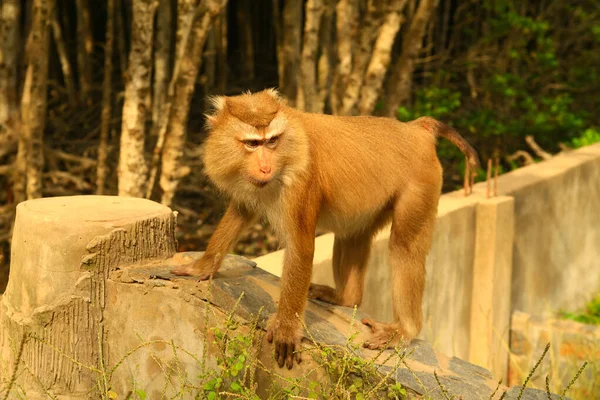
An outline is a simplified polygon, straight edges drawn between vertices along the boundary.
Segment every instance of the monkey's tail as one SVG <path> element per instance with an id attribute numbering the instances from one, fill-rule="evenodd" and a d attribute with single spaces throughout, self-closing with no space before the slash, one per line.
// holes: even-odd
<path id="1" fill-rule="evenodd" d="M 478 168 L 480 164 L 479 158 L 476 150 L 453 128 L 431 117 L 421 117 L 413 121 L 428 130 L 436 137 L 443 137 L 450 141 L 459 148 L 466 157 L 469 164 L 472 169 Z"/>

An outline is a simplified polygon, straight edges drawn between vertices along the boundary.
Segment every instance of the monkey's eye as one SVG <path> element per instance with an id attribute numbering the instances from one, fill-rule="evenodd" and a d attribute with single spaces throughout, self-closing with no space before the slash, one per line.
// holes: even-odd
<path id="1" fill-rule="evenodd" d="M 267 144 L 271 146 L 275 146 L 277 143 L 279 139 L 279 136 L 275 136 L 271 138 L 267 141 Z"/>
<path id="2" fill-rule="evenodd" d="M 260 145 L 260 141 L 258 140 L 247 140 L 243 141 L 244 145 L 250 149 L 255 149 Z"/>

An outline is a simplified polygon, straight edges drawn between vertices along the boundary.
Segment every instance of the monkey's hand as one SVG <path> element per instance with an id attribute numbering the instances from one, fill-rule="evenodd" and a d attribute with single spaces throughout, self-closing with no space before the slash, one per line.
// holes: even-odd
<path id="1" fill-rule="evenodd" d="M 208 280 L 212 274 L 214 274 L 218 268 L 218 265 L 215 269 L 213 260 L 207 257 L 208 258 L 203 257 L 191 263 L 174 268 L 170 271 L 175 275 L 182 276 L 195 276 L 199 278 L 199 280 Z"/>
<path id="2" fill-rule="evenodd" d="M 294 360 L 295 359 L 299 365 L 302 361 L 300 353 L 301 337 L 302 328 L 300 323 L 296 320 L 289 322 L 283 322 L 286 320 L 279 317 L 276 313 L 269 320 L 267 327 L 267 340 L 272 344 L 274 340 L 275 352 L 275 358 L 280 368 L 285 364 L 288 369 L 292 369 Z"/>

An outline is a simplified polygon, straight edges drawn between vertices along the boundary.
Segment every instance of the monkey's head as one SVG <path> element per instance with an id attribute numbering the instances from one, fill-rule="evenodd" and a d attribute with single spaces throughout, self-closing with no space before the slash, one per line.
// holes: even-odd
<path id="1" fill-rule="evenodd" d="M 204 154 L 204 165 L 206 174 L 220 189 L 233 195 L 244 193 L 254 193 L 258 190 L 291 184 L 295 175 L 305 169 L 308 164 L 308 141 L 302 129 L 294 120 L 289 109 L 276 91 L 271 89 L 256 93 L 246 93 L 238 96 L 210 98 L 215 111 L 207 115 L 208 137 L 205 143 Z"/>

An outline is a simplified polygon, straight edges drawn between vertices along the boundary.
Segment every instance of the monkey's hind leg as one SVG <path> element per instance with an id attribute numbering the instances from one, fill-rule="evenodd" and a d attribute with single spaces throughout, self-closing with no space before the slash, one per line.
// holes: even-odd
<path id="1" fill-rule="evenodd" d="M 429 250 L 437 211 L 437 197 L 435 192 L 430 193 L 406 192 L 395 206 L 389 245 L 389 259 L 394 319 L 392 323 L 385 323 L 377 322 L 369 318 L 365 318 L 361 321 L 372 329 L 372 336 L 364 343 L 364 347 L 372 349 L 380 349 L 385 346 L 394 347 L 400 343 L 408 343 L 420 332 L 422 325 L 422 299 L 425 286 L 425 263 L 427 254 Z"/>
<path id="2" fill-rule="evenodd" d="M 332 304 L 350 307 L 359 306 L 362 300 L 365 274 L 370 251 L 372 238 L 370 234 L 363 234 L 349 238 L 340 238 L 336 236 L 334 243 L 332 262 L 336 289 L 330 287 L 325 285 L 311 284 L 309 294 L 309 298 L 318 299 Z"/>

